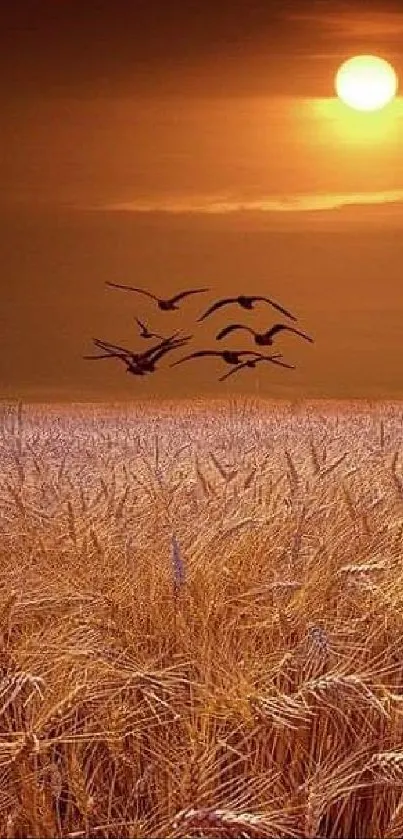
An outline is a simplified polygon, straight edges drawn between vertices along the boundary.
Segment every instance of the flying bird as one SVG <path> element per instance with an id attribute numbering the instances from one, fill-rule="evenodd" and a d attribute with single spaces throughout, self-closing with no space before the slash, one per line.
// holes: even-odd
<path id="1" fill-rule="evenodd" d="M 148 371 L 141 365 L 134 361 L 126 360 L 126 372 L 135 375 L 141 376 L 146 375 Z"/>
<path id="2" fill-rule="evenodd" d="M 161 299 L 150 292 L 139 288 L 122 285 L 107 281 L 106 284 L 111 287 L 133 291 L 145 295 L 154 300 L 155 300 L 159 308 L 164 311 L 176 310 L 180 307 L 176 304 L 187 296 L 195 294 L 202 293 L 209 291 L 208 288 L 191 289 L 180 293 L 168 299 Z"/>
<path id="3" fill-rule="evenodd" d="M 294 321 L 298 320 L 294 315 L 269 298 L 262 296 L 252 296 L 240 295 L 239 297 L 227 298 L 217 301 L 210 307 L 206 311 L 198 320 L 198 322 L 202 321 L 215 311 L 224 306 L 229 304 L 236 303 L 243 308 L 248 310 L 252 310 L 255 302 L 262 301 L 266 302 L 279 311 Z"/>
<path id="4" fill-rule="evenodd" d="M 101 347 L 105 350 L 105 354 L 94 356 L 83 356 L 87 359 L 98 359 L 110 357 L 117 358 L 126 363 L 126 372 L 136 375 L 142 375 L 156 371 L 156 364 L 166 353 L 183 346 L 187 343 L 191 336 L 186 336 L 180 339 L 165 341 L 161 344 L 141 354 L 131 352 L 119 347 L 113 348 L 113 344 L 109 347 Z M 97 342 L 99 346 L 105 342 Z"/>
<path id="5" fill-rule="evenodd" d="M 140 353 L 134 352 L 123 347 L 95 338 L 93 341 L 97 348 L 103 351 L 103 355 L 89 356 L 84 356 L 84 358 L 97 359 L 111 357 L 117 357 L 139 363 L 146 361 L 154 354 L 164 347 L 171 346 L 182 345 L 182 342 L 185 343 L 193 336 L 187 336 L 184 338 L 179 338 L 180 332 L 176 332 L 171 337 L 167 338 L 145 351 Z"/>
<path id="6" fill-rule="evenodd" d="M 245 330 L 254 336 L 255 344 L 262 346 L 269 346 L 273 344 L 274 337 L 280 332 L 285 330 L 293 333 L 312 343 L 313 343 L 313 339 L 310 336 L 303 332 L 287 325 L 281 324 L 275 324 L 270 329 L 263 333 L 259 333 L 248 326 L 235 323 L 224 328 L 217 334 L 216 339 L 220 340 L 235 330 Z"/>
<path id="7" fill-rule="evenodd" d="M 127 371 L 137 375 L 144 375 L 146 372 L 143 366 L 134 358 L 130 357 L 130 353 L 123 353 L 114 351 L 111 349 L 100 355 L 87 355 L 83 356 L 83 359 L 88 360 L 97 360 L 107 358 L 118 358 L 126 364 Z"/>
<path id="8" fill-rule="evenodd" d="M 134 352 L 118 345 L 103 341 L 97 338 L 93 339 L 93 343 L 100 349 L 105 351 L 107 355 L 112 354 L 130 358 L 137 360 L 147 358 L 162 347 L 169 345 L 179 339 L 180 332 L 176 332 L 170 337 L 163 339 L 157 344 L 145 351 L 140 353 Z M 99 358 L 102 356 L 97 356 L 95 357 Z"/>
<path id="9" fill-rule="evenodd" d="M 163 339 L 163 336 L 160 335 L 149 330 L 147 326 L 140 320 L 136 317 L 135 318 L 140 330 L 140 337 L 141 337 L 145 339 L 158 338 Z"/>
<path id="10" fill-rule="evenodd" d="M 163 347 L 156 352 L 150 357 L 139 362 L 139 363 L 143 370 L 147 372 L 151 372 L 155 371 L 156 367 L 156 363 L 167 353 L 173 350 L 185 345 L 188 341 L 190 337 L 186 337 L 186 338 L 173 342 L 168 346 Z"/>
<path id="11" fill-rule="evenodd" d="M 226 350 L 222 351 L 208 350 L 201 350 L 193 353 L 180 359 L 172 364 L 171 367 L 175 366 L 193 358 L 211 356 L 221 357 L 227 364 L 236 365 L 241 364 L 241 357 L 247 355 L 255 357 L 259 354 L 252 351 L 244 350 L 240 351 Z"/>
<path id="12" fill-rule="evenodd" d="M 219 378 L 219 381 L 223 381 L 232 375 L 238 372 L 242 369 L 247 368 L 255 368 L 258 363 L 262 361 L 266 361 L 290 369 L 295 369 L 295 366 L 279 360 L 283 357 L 280 353 L 276 355 L 270 356 L 259 355 L 253 359 L 248 360 L 239 364 L 230 371 L 223 376 Z"/>

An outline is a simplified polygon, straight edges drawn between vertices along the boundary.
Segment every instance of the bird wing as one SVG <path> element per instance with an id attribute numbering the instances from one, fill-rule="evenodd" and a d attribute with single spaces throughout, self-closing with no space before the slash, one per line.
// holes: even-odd
<path id="1" fill-rule="evenodd" d="M 261 296 L 257 296 L 252 298 L 254 302 L 255 301 L 263 301 L 267 302 L 276 309 L 291 319 L 291 320 L 295 321 L 298 319 L 294 315 L 271 299 L 267 297 Z"/>
<path id="2" fill-rule="evenodd" d="M 149 372 L 140 365 L 138 366 L 134 364 L 127 364 L 127 372 L 128 372 L 134 375 L 144 375 L 148 372 Z"/>
<path id="3" fill-rule="evenodd" d="M 247 367 L 246 363 L 242 363 L 231 369 L 230 371 L 219 378 L 219 381 L 223 381 L 231 376 L 243 368 Z"/>
<path id="4" fill-rule="evenodd" d="M 172 351 L 182 346 L 187 343 L 187 340 L 181 340 L 183 341 L 173 343 L 173 344 L 163 347 L 153 355 L 152 359 L 149 359 L 154 363 L 157 361 L 167 353 Z"/>
<path id="5" fill-rule="evenodd" d="M 175 343 L 179 333 L 178 331 L 171 336 L 167 338 L 163 339 L 159 343 L 148 349 L 141 354 L 141 359 L 147 359 L 164 347 L 169 346 Z"/>
<path id="6" fill-rule="evenodd" d="M 272 337 L 283 330 L 289 328 L 285 325 L 281 324 L 274 324 L 265 334 L 265 336 Z"/>
<path id="7" fill-rule="evenodd" d="M 114 283 L 107 281 L 105 282 L 108 286 L 125 290 L 129 290 L 143 294 L 153 299 L 158 301 L 158 299 L 155 295 L 151 293 L 146 290 L 135 287 L 128 286 Z"/>
<path id="8" fill-rule="evenodd" d="M 291 365 L 285 362 L 274 359 L 271 359 L 272 363 L 289 369 L 296 369 L 295 366 L 296 365 Z"/>
<path id="9" fill-rule="evenodd" d="M 162 340 L 166 340 L 159 334 L 155 333 L 151 331 L 147 331 L 147 335 L 143 334 L 143 336 L 142 337 L 158 339 Z"/>
<path id="10" fill-rule="evenodd" d="M 315 342 L 313 338 L 307 334 L 301 331 L 294 328 L 288 327 L 287 326 L 288 331 L 290 331 L 300 336 L 306 340 L 312 343 Z"/>
<path id="11" fill-rule="evenodd" d="M 236 302 L 236 298 L 227 298 L 218 301 L 208 308 L 204 314 L 198 319 L 198 323 L 199 322 L 206 318 L 210 314 L 219 308 L 223 306 L 231 303 Z"/>
<path id="12" fill-rule="evenodd" d="M 200 288 L 198 289 L 188 290 L 180 293 L 175 296 L 171 298 L 170 302 L 173 303 L 177 302 L 181 299 L 187 296 L 195 294 L 209 291 L 209 289 L 207 288 Z"/>
<path id="13" fill-rule="evenodd" d="M 250 331 L 248 327 L 241 324 L 232 324 L 224 328 L 217 334 L 216 339 L 220 340 L 232 332 L 239 329 L 247 329 Z"/>
<path id="14" fill-rule="evenodd" d="M 97 347 L 107 351 L 116 351 L 115 354 L 118 354 L 131 357 L 134 357 L 136 354 L 122 347 L 103 341 L 99 339 L 93 339 L 93 341 Z"/>
<path id="15" fill-rule="evenodd" d="M 176 338 L 175 340 L 171 340 L 167 341 L 167 340 L 162 341 L 160 347 L 157 351 L 160 352 L 166 352 L 172 349 L 186 345 L 193 336 L 185 336 L 181 338 Z"/>
<path id="16" fill-rule="evenodd" d="M 98 355 L 86 355 L 82 357 L 83 359 L 88 360 L 95 360 L 105 358 L 121 358 L 123 357 L 119 354 L 115 353 L 111 351 L 104 354 Z"/>
<path id="17" fill-rule="evenodd" d="M 267 335 L 271 337 L 283 330 L 292 332 L 313 343 L 313 339 L 305 333 L 301 331 L 287 325 L 283 324 L 276 324 L 268 331 Z"/>
<path id="18" fill-rule="evenodd" d="M 209 351 L 205 350 L 207 351 L 198 351 L 180 359 L 172 365 L 170 366 L 174 366 L 192 358 L 194 358 L 206 356 L 217 356 L 222 354 L 216 351 Z"/>
<path id="19" fill-rule="evenodd" d="M 256 359 L 257 363 L 259 361 L 268 361 L 279 366 L 281 366 L 290 369 L 295 369 L 295 365 L 290 365 L 285 362 L 278 360 L 279 356 L 265 356 L 263 355 Z"/>

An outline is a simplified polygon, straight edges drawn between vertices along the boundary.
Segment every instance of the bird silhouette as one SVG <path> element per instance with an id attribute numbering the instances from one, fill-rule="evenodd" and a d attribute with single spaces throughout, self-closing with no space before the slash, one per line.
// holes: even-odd
<path id="1" fill-rule="evenodd" d="M 240 295 L 239 297 L 227 298 L 217 301 L 205 311 L 203 315 L 198 320 L 199 323 L 215 311 L 224 306 L 232 303 L 236 303 L 243 308 L 248 310 L 252 310 L 255 302 L 261 301 L 266 302 L 279 311 L 294 321 L 298 320 L 294 315 L 271 299 L 263 296 L 252 296 Z"/>
<path id="2" fill-rule="evenodd" d="M 257 356 L 258 354 L 252 351 L 244 350 L 237 351 L 233 350 L 225 350 L 221 351 L 209 350 L 201 350 L 184 357 L 183 357 L 169 366 L 173 367 L 193 358 L 205 357 L 207 356 L 214 357 L 212 356 L 220 357 L 228 364 L 235 365 L 240 364 L 241 357 L 247 355 Z"/>
<path id="3" fill-rule="evenodd" d="M 132 351 L 118 345 L 103 341 L 97 338 L 93 339 L 93 343 L 101 350 L 105 350 L 106 354 L 104 358 L 111 354 L 118 355 L 131 358 L 135 360 L 139 360 L 147 358 L 162 347 L 169 345 L 179 339 L 180 332 L 179 331 L 168 337 L 159 342 L 159 343 L 140 353 Z M 99 358 L 102 356 L 95 356 L 95 358 Z M 187 341 L 191 336 L 187 336 Z"/>
<path id="4" fill-rule="evenodd" d="M 231 324 L 224 328 L 217 334 L 216 339 L 220 340 L 232 332 L 238 330 L 245 330 L 254 336 L 255 344 L 262 346 L 269 346 L 273 344 L 274 337 L 280 332 L 285 330 L 293 333 L 312 343 L 313 343 L 313 339 L 305 333 L 290 326 L 278 323 L 272 326 L 270 329 L 263 333 L 259 333 L 249 326 L 240 324 Z"/>
<path id="5" fill-rule="evenodd" d="M 84 358 L 93 360 L 110 357 L 117 358 L 126 364 L 126 372 L 136 375 L 142 375 L 156 371 L 156 363 L 167 353 L 186 344 L 192 336 L 184 336 L 183 338 L 174 340 L 170 339 L 166 340 L 156 347 L 152 348 L 144 353 L 133 353 L 116 345 L 104 346 L 102 347 L 105 351 L 103 354 L 95 356 L 84 356 Z M 96 345 L 100 347 L 107 342 L 102 342 L 95 339 Z"/>
<path id="6" fill-rule="evenodd" d="M 290 369 L 295 369 L 295 366 L 278 360 L 282 358 L 282 354 L 275 354 L 277 355 L 269 356 L 259 355 L 253 359 L 248 360 L 239 364 L 230 371 L 223 376 L 219 378 L 219 381 L 223 381 L 238 372 L 242 369 L 247 368 L 255 368 L 258 363 L 262 361 L 266 361 Z"/>
<path id="7" fill-rule="evenodd" d="M 88 360 L 97 360 L 107 358 L 118 358 L 126 364 L 127 372 L 130 372 L 136 375 L 144 375 L 146 372 L 143 365 L 134 358 L 131 358 L 129 353 L 117 352 L 111 349 L 110 349 L 104 353 L 97 355 L 87 355 L 83 356 L 83 359 Z"/>
<path id="8" fill-rule="evenodd" d="M 167 353 L 184 345 L 188 342 L 189 338 L 187 336 L 186 338 L 172 342 L 171 345 L 163 347 L 156 352 L 151 356 L 145 359 L 138 362 L 143 370 L 146 372 L 151 372 L 155 371 L 156 367 L 156 363 Z"/>
<path id="9" fill-rule="evenodd" d="M 141 365 L 134 361 L 126 360 L 126 372 L 133 375 L 142 376 L 146 375 L 148 371 Z"/>
<path id="10" fill-rule="evenodd" d="M 163 339 L 163 336 L 160 335 L 149 330 L 147 326 L 140 320 L 136 317 L 135 318 L 140 330 L 140 337 L 141 337 L 145 339 L 158 338 Z"/>
<path id="11" fill-rule="evenodd" d="M 149 291 L 138 288 L 114 283 L 107 281 L 106 284 L 111 287 L 137 292 L 155 300 L 159 308 L 164 311 L 176 310 L 180 307 L 176 304 L 187 296 L 195 294 L 202 293 L 209 291 L 209 288 L 203 288 L 188 290 L 180 293 L 168 299 L 163 299 L 158 297 Z"/>

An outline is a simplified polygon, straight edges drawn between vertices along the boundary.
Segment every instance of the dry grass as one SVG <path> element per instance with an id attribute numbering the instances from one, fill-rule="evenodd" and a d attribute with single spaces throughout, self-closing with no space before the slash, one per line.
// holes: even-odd
<path id="1" fill-rule="evenodd" d="M 0 835 L 10 837 L 235 837 L 374 837 L 396 839 L 403 834 L 403 481 L 400 458 L 403 408 L 398 405 L 233 403 L 121 407 L 1 406 L 0 414 Z"/>

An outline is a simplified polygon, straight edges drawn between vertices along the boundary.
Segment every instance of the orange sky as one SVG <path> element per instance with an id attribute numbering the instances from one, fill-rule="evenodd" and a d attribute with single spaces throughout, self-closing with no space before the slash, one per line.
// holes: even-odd
<path id="1" fill-rule="evenodd" d="M 10 8 L 0 43 L 2 192 L 0 199 L 2 260 L 0 354 L 0 383 L 2 395 L 42 398 L 85 398 L 204 392 L 217 388 L 220 364 L 196 362 L 179 376 L 166 365 L 146 382 L 128 377 L 116 362 L 86 363 L 79 357 L 90 349 L 93 335 L 135 347 L 134 313 L 161 329 L 163 316 L 146 301 L 105 289 L 104 280 L 138 284 L 167 295 L 193 284 L 211 286 L 213 296 L 229 292 L 269 293 L 301 316 L 300 325 L 316 337 L 315 347 L 306 346 L 288 336 L 280 348 L 298 371 L 263 371 L 253 379 L 245 373 L 233 387 L 280 395 L 403 396 L 400 371 L 402 308 L 401 284 L 403 203 L 402 98 L 377 114 L 356 114 L 334 99 L 334 75 L 342 60 L 359 52 L 374 52 L 392 61 L 398 74 L 403 75 L 402 49 L 403 15 L 394 4 L 313 2 L 222 5 L 219 11 L 208 4 L 172 4 L 170 16 L 161 2 L 138 3 L 136 16 L 124 4 L 104 2 L 100 13 L 65 0 L 59 6 L 38 0 L 30 4 L 31 16 Z M 180 313 L 165 316 L 174 329 L 179 321 L 188 329 L 204 302 L 188 301 Z M 211 326 L 198 334 L 195 347 L 210 346 L 216 332 Z M 242 317 L 264 329 L 269 314 L 265 309 Z M 228 318 L 217 314 L 214 325 L 221 326 Z"/>

